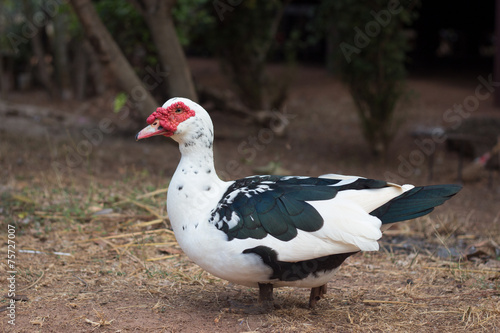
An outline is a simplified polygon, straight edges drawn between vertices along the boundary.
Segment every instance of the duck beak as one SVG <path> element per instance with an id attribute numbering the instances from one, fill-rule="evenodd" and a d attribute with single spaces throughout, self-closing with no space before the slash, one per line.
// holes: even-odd
<path id="1" fill-rule="evenodd" d="M 136 134 L 136 141 L 146 138 L 159 135 L 163 135 L 167 134 L 167 130 L 166 130 L 161 126 L 157 123 L 155 127 L 154 123 L 153 125 L 149 125 Z"/>

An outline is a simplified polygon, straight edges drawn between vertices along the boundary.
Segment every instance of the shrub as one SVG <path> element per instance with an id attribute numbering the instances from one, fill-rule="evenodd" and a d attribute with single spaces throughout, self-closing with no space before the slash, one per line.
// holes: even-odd
<path id="1" fill-rule="evenodd" d="M 409 39 L 405 31 L 404 27 L 410 24 L 417 16 L 414 9 L 416 2 L 412 1 L 410 5 L 402 4 L 398 1 L 374 0 L 367 2 L 352 0 L 325 0 L 322 4 L 322 12 L 328 14 L 329 21 L 322 21 L 332 28 L 333 34 L 328 37 L 333 39 L 335 50 L 332 54 L 333 66 L 348 87 L 354 101 L 361 123 L 363 134 L 372 152 L 376 155 L 381 155 L 385 153 L 395 133 L 393 124 L 395 107 L 405 91 L 404 87 L 406 54 L 409 49 Z"/>

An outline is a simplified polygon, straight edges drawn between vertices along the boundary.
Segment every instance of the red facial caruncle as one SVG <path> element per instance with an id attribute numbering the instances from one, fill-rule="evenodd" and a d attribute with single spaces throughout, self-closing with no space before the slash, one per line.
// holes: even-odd
<path id="1" fill-rule="evenodd" d="M 174 134 L 179 124 L 189 118 L 195 115 L 195 112 L 182 102 L 175 102 L 166 108 L 158 107 L 156 111 L 151 114 L 147 119 L 147 123 L 151 125 L 155 122 L 155 120 L 159 121 L 160 125 L 165 131 L 165 136 L 170 136 Z"/>

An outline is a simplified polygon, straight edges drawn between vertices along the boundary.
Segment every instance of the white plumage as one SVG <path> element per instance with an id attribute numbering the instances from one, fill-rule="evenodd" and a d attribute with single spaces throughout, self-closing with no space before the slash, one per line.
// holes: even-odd
<path id="1" fill-rule="evenodd" d="M 232 282 L 252 287 L 260 286 L 261 300 L 268 301 L 272 296 L 272 286 L 296 286 L 312 288 L 310 306 L 327 290 L 325 286 L 345 258 L 358 251 L 374 251 L 379 249 L 378 241 L 382 235 L 381 229 L 382 223 L 390 223 L 426 214 L 458 191 L 459 187 L 452 185 L 444 185 L 439 188 L 404 186 L 352 176 L 329 174 L 317 178 L 299 177 L 256 176 L 226 183 L 218 178 L 213 161 L 213 127 L 209 114 L 199 105 L 185 98 L 172 98 L 147 119 L 150 125 L 137 134 L 137 140 L 158 134 L 171 137 L 178 142 L 182 157 L 169 185 L 167 208 L 172 227 L 180 246 L 193 261 L 212 274 Z M 271 285 L 271 297 L 267 291 Z"/>

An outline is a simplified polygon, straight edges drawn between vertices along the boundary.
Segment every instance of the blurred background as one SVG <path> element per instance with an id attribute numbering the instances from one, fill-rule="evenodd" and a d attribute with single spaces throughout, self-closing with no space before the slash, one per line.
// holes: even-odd
<path id="1" fill-rule="evenodd" d="M 221 177 L 231 179 L 257 173 L 317 175 L 328 172 L 358 174 L 399 182 L 467 182 L 491 195 L 498 194 L 500 78 L 495 74 L 497 49 L 495 43 L 496 1 L 484 1 L 472 7 L 467 2 L 391 1 L 373 1 L 368 4 L 358 1 L 218 1 L 196 0 L 174 1 L 133 0 L 10 1 L 3 0 L 0 20 L 0 72 L 1 82 L 0 121 L 2 177 L 3 191 L 25 187 L 22 180 L 63 188 L 69 183 L 94 179 L 113 180 L 144 175 L 164 186 L 175 169 L 179 155 L 174 144 L 159 137 L 140 144 L 133 141 L 133 135 L 144 126 L 146 117 L 170 97 L 183 96 L 199 102 L 211 113 L 216 129 L 216 160 Z M 491 208 L 491 218 L 498 222 L 498 208 Z"/>
<path id="2" fill-rule="evenodd" d="M 19 250 L 66 253 L 63 257 L 21 254 L 18 281 L 29 288 L 39 282 L 72 295 L 75 286 L 87 281 L 91 290 L 107 279 L 123 285 L 126 298 L 141 302 L 148 297 L 138 286 L 152 282 L 160 287 L 166 276 L 173 285 L 209 288 L 215 281 L 183 257 L 172 236 L 164 203 L 168 184 L 181 156 L 175 143 L 160 136 L 135 143 L 134 135 L 146 125 L 146 118 L 169 98 L 180 95 L 198 102 L 210 113 L 215 127 L 215 160 L 220 178 L 230 180 L 254 174 L 271 174 L 316 176 L 328 173 L 352 174 L 399 183 L 463 183 L 464 189 L 435 213 L 387 231 L 382 247 L 392 263 L 419 272 L 405 281 L 420 281 L 415 276 L 428 276 L 429 265 L 440 265 L 432 274 L 442 277 L 429 282 L 430 295 L 447 289 L 457 302 L 467 295 L 498 295 L 500 244 L 500 51 L 497 37 L 500 32 L 499 0 L 470 1 L 248 0 L 0 0 L 0 226 L 15 225 Z M 440 302 L 428 323 L 449 321 L 449 327 L 456 328 L 456 317 L 462 315 L 494 329 L 499 310 L 478 310 L 452 301 L 445 312 Z M 40 319 L 47 308 L 60 315 L 76 307 L 57 303 L 48 288 L 30 291 L 45 303 L 25 302 Z M 357 256 L 353 266 L 371 267 L 375 257 Z M 461 267 L 466 262 L 475 271 L 445 272 L 442 267 Z M 94 305 L 75 297 L 86 314 L 92 317 Z M 45 320 L 34 319 L 20 328 L 28 331 Z M 46 325 L 54 331 L 67 330 L 58 320 Z M 413 323 L 424 323 L 426 314 L 418 314 Z M 366 317 L 375 325 L 380 312 Z M 360 310 L 346 303 L 346 314 Z M 370 283 L 361 278 L 354 282 L 346 278 L 344 283 Z M 67 273 L 70 265 L 78 280 Z M 90 324 L 77 322 L 82 331 Z M 490 296 L 491 309 L 498 303 Z M 208 314 L 218 316 L 218 307 Z M 392 258 L 400 250 L 404 257 Z"/>

